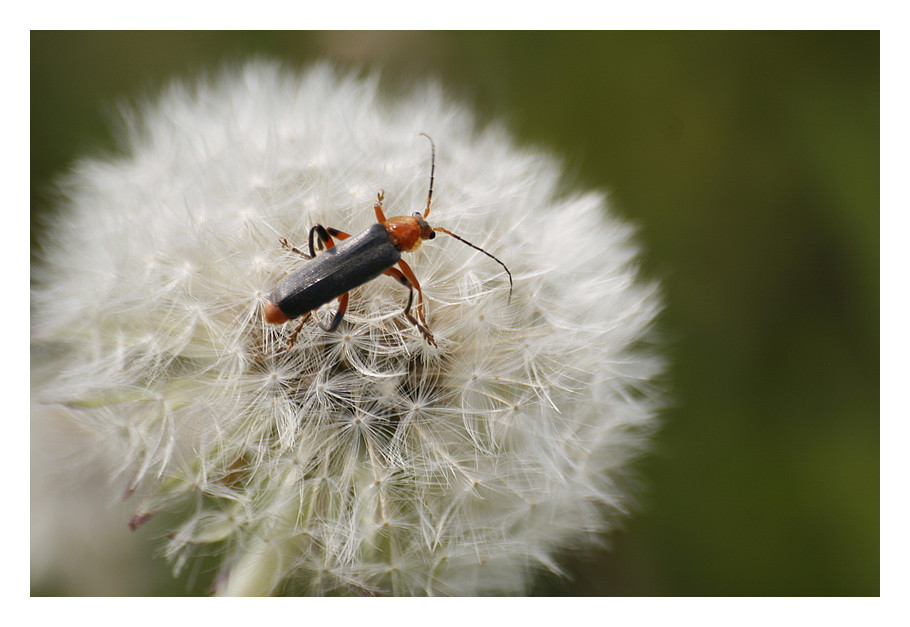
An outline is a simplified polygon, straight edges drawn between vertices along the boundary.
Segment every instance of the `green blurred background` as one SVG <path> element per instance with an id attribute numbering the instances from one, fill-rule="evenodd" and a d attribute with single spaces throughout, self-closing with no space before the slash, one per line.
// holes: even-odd
<path id="1" fill-rule="evenodd" d="M 878 595 L 879 581 L 879 32 L 587 32 L 557 33 L 319 32 L 33 32 L 31 36 L 31 167 L 33 239 L 41 234 L 35 219 L 49 208 L 43 191 L 75 158 L 114 145 L 108 115 L 120 99 L 155 89 L 169 79 L 254 55 L 271 56 L 299 67 L 318 58 L 380 68 L 391 89 L 430 76 L 475 107 L 482 119 L 503 119 L 522 143 L 548 148 L 565 159 L 568 180 L 574 187 L 608 189 L 614 210 L 639 224 L 646 273 L 662 280 L 668 304 L 661 326 L 670 358 L 673 401 L 654 453 L 639 466 L 645 481 L 640 510 L 611 541 L 612 551 L 593 551 L 566 559 L 573 581 L 542 580 L 534 592 L 544 595 Z M 172 581 L 163 560 L 150 558 L 158 583 L 136 594 L 178 594 L 204 591 L 206 582 Z M 31 593 L 67 594 L 63 586 Z"/>

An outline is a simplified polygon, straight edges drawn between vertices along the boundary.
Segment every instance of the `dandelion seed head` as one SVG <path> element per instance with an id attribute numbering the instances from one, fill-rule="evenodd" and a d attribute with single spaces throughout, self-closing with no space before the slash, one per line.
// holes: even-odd
<path id="1" fill-rule="evenodd" d="M 222 594 L 514 594 L 527 592 L 537 571 L 559 572 L 559 552 L 592 544 L 629 510 L 628 466 L 645 448 L 661 403 L 650 382 L 661 372 L 661 361 L 646 347 L 660 302 L 655 284 L 638 278 L 633 229 L 608 212 L 602 193 L 563 194 L 558 161 L 541 152 L 517 148 L 502 127 L 477 128 L 470 114 L 431 84 L 392 101 L 381 98 L 377 79 L 341 75 L 325 64 L 296 75 L 271 63 L 253 63 L 192 84 L 177 83 L 128 114 L 122 156 L 81 161 L 62 183 L 63 209 L 46 240 L 33 299 L 33 344 L 44 375 L 35 379 L 36 419 L 61 418 L 79 426 L 110 459 L 111 474 L 128 486 L 136 524 L 164 510 L 183 517 L 166 541 L 165 554 L 178 571 L 198 554 L 219 554 L 223 564 L 214 586 Z M 435 347 L 401 316 L 408 292 L 384 276 L 352 291 L 348 312 L 337 332 L 327 333 L 311 321 L 303 326 L 292 350 L 283 350 L 295 323 L 268 326 L 261 317 L 268 295 L 281 278 L 308 261 L 278 244 L 279 236 L 304 251 L 307 231 L 317 222 L 355 235 L 375 221 L 372 206 L 383 189 L 385 215 L 409 215 L 426 207 L 430 148 L 420 132 L 432 135 L 438 149 L 431 221 L 503 259 L 515 277 L 512 295 L 502 265 L 443 233 L 405 258 L 420 279 Z M 313 313 L 328 322 L 334 303 Z"/>

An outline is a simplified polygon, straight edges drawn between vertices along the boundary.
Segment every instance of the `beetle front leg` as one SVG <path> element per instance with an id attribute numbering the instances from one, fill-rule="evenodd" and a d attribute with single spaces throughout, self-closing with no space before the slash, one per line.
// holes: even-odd
<path id="1" fill-rule="evenodd" d="M 406 273 L 399 270 L 393 267 L 388 269 L 385 274 L 391 276 L 397 280 L 403 285 L 409 289 L 409 296 L 407 304 L 404 311 L 404 315 L 421 333 L 429 344 L 437 346 L 433 334 L 429 329 L 424 316 L 422 306 L 423 302 L 422 291 L 413 273 L 406 263 L 400 260 L 399 264 Z M 418 300 L 417 311 L 420 321 L 417 320 L 410 312 L 413 301 L 414 289 L 416 287 L 418 294 Z"/>
<path id="2" fill-rule="evenodd" d="M 381 190 L 377 195 L 377 201 L 374 205 L 374 210 L 378 222 L 382 223 L 386 222 L 386 218 L 382 209 L 382 203 L 384 199 L 384 190 Z"/>
<path id="3" fill-rule="evenodd" d="M 412 283 L 418 294 L 417 313 L 424 325 L 424 326 L 428 328 L 424 312 L 424 306 L 422 290 L 420 285 L 413 271 L 407 263 L 403 260 L 399 260 L 398 264 L 406 278 Z"/>

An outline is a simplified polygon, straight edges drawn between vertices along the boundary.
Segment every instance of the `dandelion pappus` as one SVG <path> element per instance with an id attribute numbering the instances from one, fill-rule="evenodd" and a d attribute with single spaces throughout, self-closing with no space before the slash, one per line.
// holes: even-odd
<path id="1" fill-rule="evenodd" d="M 333 228 L 317 224 L 310 229 L 308 237 L 309 255 L 290 245 L 284 237 L 279 240 L 282 246 L 309 259 L 308 263 L 282 280 L 268 298 L 264 313 L 265 322 L 278 325 L 296 318 L 302 318 L 287 342 L 287 351 L 293 346 L 300 331 L 315 309 L 337 298 L 338 308 L 330 324 L 326 326 L 317 318 L 318 325 L 328 332 L 337 329 L 347 309 L 350 291 L 384 274 L 390 276 L 409 289 L 408 300 L 403 314 L 421 333 L 429 344 L 437 346 L 425 317 L 422 289 L 412 269 L 401 257 L 401 252 L 414 252 L 425 239 L 434 239 L 437 232 L 444 233 L 483 253 L 501 265 L 508 275 L 511 295 L 513 285 L 512 276 L 507 266 L 495 256 L 443 227 L 431 227 L 426 220 L 430 212 L 435 171 L 435 144 L 430 136 L 422 133 L 431 143 L 431 163 L 429 189 L 425 211 L 386 219 L 382 206 L 384 191 L 379 191 L 374 208 L 377 222 L 361 233 L 353 236 Z M 416 317 L 411 314 L 415 288 L 417 292 Z M 317 256 L 316 248 L 326 251 Z"/>

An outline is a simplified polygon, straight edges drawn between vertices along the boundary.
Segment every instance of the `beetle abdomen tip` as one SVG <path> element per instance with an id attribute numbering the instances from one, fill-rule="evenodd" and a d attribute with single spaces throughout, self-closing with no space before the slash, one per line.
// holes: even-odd
<path id="1" fill-rule="evenodd" d="M 267 323 L 272 324 L 281 324 L 289 320 L 288 316 L 284 314 L 278 305 L 273 302 L 268 302 L 264 311 L 264 318 Z"/>

